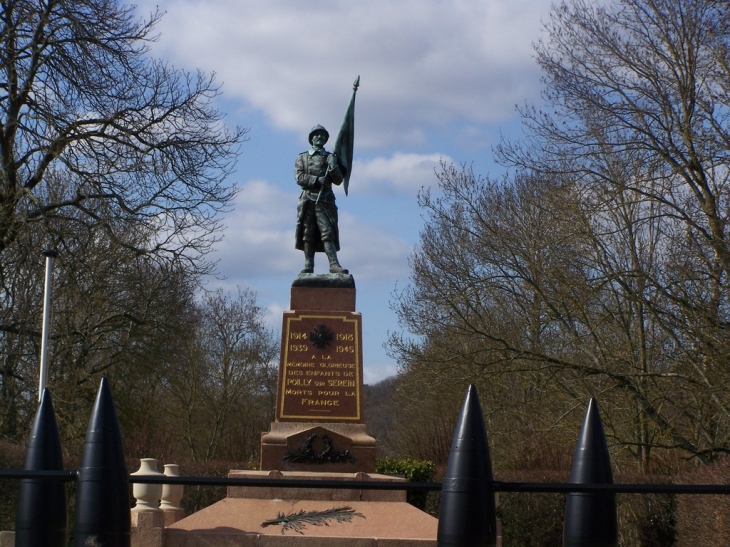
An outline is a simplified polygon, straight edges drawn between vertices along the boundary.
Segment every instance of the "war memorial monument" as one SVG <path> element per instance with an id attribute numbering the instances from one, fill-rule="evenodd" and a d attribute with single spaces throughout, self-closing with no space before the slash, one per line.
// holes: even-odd
<path id="1" fill-rule="evenodd" d="M 308 135 L 309 149 L 296 156 L 294 174 L 300 193 L 296 216 L 296 248 L 304 253 L 304 266 L 291 285 L 289 310 L 283 313 L 275 419 L 268 432 L 262 432 L 260 470 L 230 470 L 230 478 L 296 479 L 338 481 L 405 481 L 401 478 L 375 474 L 376 440 L 367 434 L 364 414 L 363 385 L 362 315 L 356 311 L 356 290 L 354 276 L 337 260 L 340 243 L 336 201 L 333 187 L 340 187 L 347 196 L 353 157 L 355 98 L 359 83 L 358 77 L 339 133 L 330 152 L 325 149 L 330 133 L 321 125 L 314 126 Z M 436 546 L 437 519 L 406 503 L 406 490 L 383 490 L 348 488 L 303 488 L 228 486 L 228 497 L 165 528 L 166 547 L 202 545 L 321 546 L 361 545 L 384 547 Z M 305 515 L 326 514 L 333 511 L 342 516 L 285 536 L 286 526 L 273 525 Z M 328 259 L 329 273 L 315 274 L 315 258 L 323 254 Z"/>

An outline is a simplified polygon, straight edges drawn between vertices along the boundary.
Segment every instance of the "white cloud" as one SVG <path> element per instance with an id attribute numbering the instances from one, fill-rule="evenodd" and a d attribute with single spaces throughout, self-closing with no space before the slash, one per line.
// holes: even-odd
<path id="1" fill-rule="evenodd" d="M 227 277 L 233 279 L 249 279 L 264 276 L 281 274 L 293 271 L 298 257 L 293 248 L 296 201 L 296 194 L 284 192 L 264 180 L 252 180 L 243 184 L 237 197 L 234 210 L 226 216 L 224 238 L 217 246 L 220 271 Z"/>
<path id="2" fill-rule="evenodd" d="M 294 277 L 302 267 L 303 254 L 294 248 L 294 231 L 296 212 L 297 194 L 282 191 L 267 181 L 251 180 L 243 185 L 236 201 L 235 208 L 226 218 L 226 228 L 223 239 L 217 246 L 220 271 L 230 281 L 226 284 L 257 285 L 256 279 L 275 276 Z M 340 230 L 348 241 L 340 254 L 343 264 L 365 282 L 390 282 L 394 279 L 407 276 L 407 256 L 411 248 L 398 234 L 388 233 L 366 220 L 341 210 L 340 215 Z M 315 262 L 316 272 L 322 273 L 328 270 L 327 258 L 318 252 Z"/>
<path id="3" fill-rule="evenodd" d="M 373 385 L 383 380 L 388 377 L 393 376 L 397 373 L 397 369 L 396 365 L 391 363 L 389 364 L 368 363 L 363 367 L 364 384 Z"/>
<path id="4" fill-rule="evenodd" d="M 411 251 L 411 246 L 407 243 L 397 234 L 388 232 L 370 222 L 345 212 L 340 211 L 340 230 L 345 242 L 339 256 L 342 265 L 353 273 L 357 282 L 363 281 L 372 284 L 392 284 L 394 280 L 408 277 L 408 268 L 407 259 Z M 326 262 L 323 254 L 318 260 Z"/>
<path id="5" fill-rule="evenodd" d="M 398 143 L 425 144 L 429 129 L 462 120 L 501 122 L 514 116 L 513 105 L 535 95 L 538 70 L 532 58 L 531 43 L 539 37 L 540 19 L 549 10 L 549 0 L 484 0 L 477 2 L 470 0 L 370 0 L 366 2 L 302 2 L 298 0 L 273 0 L 262 2 L 247 0 L 165 0 L 160 7 L 169 10 L 159 27 L 162 37 L 154 52 L 182 66 L 217 72 L 227 97 L 243 99 L 245 107 L 262 111 L 276 128 L 303 134 L 317 122 L 329 127 L 339 126 L 356 74 L 362 77 L 357 109 L 358 146 L 375 148 Z"/>
<path id="6" fill-rule="evenodd" d="M 425 154 L 396 152 L 391 157 L 378 157 L 363 161 L 355 161 L 353 168 L 353 173 L 357 180 L 358 191 L 367 194 L 390 192 L 400 192 L 413 196 L 421 187 L 433 185 L 434 181 L 434 172 L 438 167 L 441 161 L 452 164 L 453 160 L 449 156 L 437 153 Z"/>
<path id="7" fill-rule="evenodd" d="M 294 249 L 293 236 L 297 194 L 280 190 L 269 181 L 256 179 L 243 184 L 234 209 L 226 218 L 227 227 L 223 241 L 218 244 L 219 269 L 226 279 L 210 282 L 210 288 L 221 288 L 233 292 L 237 286 L 251 288 L 257 292 L 259 305 L 265 308 L 265 322 L 276 331 L 280 330 L 282 312 L 288 308 L 289 290 L 292 281 L 302 267 L 303 253 Z M 394 320 L 388 313 L 388 299 L 394 280 L 408 278 L 407 257 L 412 247 L 395 231 L 391 232 L 377 224 L 377 219 L 365 219 L 340 208 L 340 227 L 344 243 L 339 256 L 341 263 L 353 273 L 358 289 L 358 311 L 367 311 L 363 328 L 366 382 L 373 383 L 395 373 L 395 366 L 384 354 L 382 346 L 385 329 L 395 328 Z M 327 258 L 318 252 L 315 267 L 317 272 L 326 272 L 328 268 Z"/>
<path id="8" fill-rule="evenodd" d="M 290 167 L 310 128 L 319 122 L 336 135 L 356 76 L 362 76 L 356 110 L 355 162 L 350 200 L 338 193 L 342 240 L 341 263 L 352 271 L 358 287 L 358 308 L 368 312 L 364 320 L 365 380 L 369 382 L 396 371 L 381 347 L 387 330 L 397 328 L 387 303 L 394 282 L 408 279 L 407 259 L 423 225 L 415 196 L 422 186 L 435 186 L 434 170 L 440 160 L 488 162 L 489 149 L 497 142 L 504 127 L 515 127 L 514 105 L 538 99 L 539 71 L 533 59 L 532 45 L 540 36 L 540 19 L 547 16 L 552 0 L 369 0 L 365 2 L 334 0 L 307 2 L 300 0 L 137 0 L 141 16 L 158 6 L 168 12 L 157 28 L 161 41 L 152 45 L 152 54 L 184 69 L 216 73 L 224 94 L 219 106 L 228 113 L 227 123 L 251 126 L 251 142 L 244 146 L 241 162 L 243 184 L 234 210 L 226 216 L 225 239 L 218 244 L 219 269 L 228 279 L 210 283 L 232 290 L 238 285 L 256 290 L 270 324 L 278 329 L 282 310 L 287 308 L 291 281 L 302 267 L 303 254 L 293 248 L 297 193 Z M 317 272 L 326 271 L 326 257 L 317 254 Z"/>

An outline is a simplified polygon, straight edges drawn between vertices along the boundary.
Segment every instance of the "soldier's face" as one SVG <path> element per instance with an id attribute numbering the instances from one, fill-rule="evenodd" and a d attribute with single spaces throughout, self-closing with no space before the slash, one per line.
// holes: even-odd
<path id="1" fill-rule="evenodd" d="M 326 142 L 326 137 L 324 133 L 322 132 L 316 132 L 312 137 L 312 146 L 318 149 L 323 147 Z"/>

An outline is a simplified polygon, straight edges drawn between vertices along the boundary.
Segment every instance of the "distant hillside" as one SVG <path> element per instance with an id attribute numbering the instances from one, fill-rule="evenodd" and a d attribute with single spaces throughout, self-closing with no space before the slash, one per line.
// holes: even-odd
<path id="1" fill-rule="evenodd" d="M 377 458 L 393 456 L 390 440 L 392 421 L 395 410 L 393 401 L 395 393 L 396 376 L 392 376 L 372 385 L 364 385 L 364 412 L 368 433 L 377 439 Z"/>

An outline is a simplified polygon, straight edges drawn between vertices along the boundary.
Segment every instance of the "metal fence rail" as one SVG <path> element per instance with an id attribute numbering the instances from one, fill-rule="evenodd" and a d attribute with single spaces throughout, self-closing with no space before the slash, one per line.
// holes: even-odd
<path id="1" fill-rule="evenodd" d="M 78 469 L 63 470 L 57 424 L 47 389 L 42 397 L 29 439 L 24 470 L 0 470 L 0 480 L 21 480 L 16 519 L 16 544 L 28 547 L 63 547 L 67 536 L 65 482 L 77 482 L 77 491 L 74 530 L 75 546 L 82 547 L 90 540 L 106 547 L 130 547 L 130 483 L 181 485 L 428 491 L 441 491 L 441 501 L 437 539 L 439 547 L 496 546 L 496 523 L 495 492 L 567 493 L 563 537 L 563 547 L 605 546 L 616 547 L 618 543 L 615 494 L 675 494 L 730 495 L 730 485 L 686 484 L 613 484 L 607 446 L 595 399 L 589 402 L 576 447 L 568 483 L 509 482 L 494 480 L 482 412 L 475 386 L 470 386 L 459 415 L 443 482 L 332 481 L 328 480 L 129 475 L 126 470 L 118 422 L 108 383 L 104 379 L 101 384 L 87 431 L 81 463 Z"/>
<path id="2" fill-rule="evenodd" d="M 182 485 L 189 486 L 232 486 L 300 488 L 347 489 L 430 491 L 440 491 L 443 487 L 441 482 L 417 482 L 397 483 L 381 481 L 350 481 L 287 479 L 242 478 L 183 476 L 177 477 L 153 475 L 137 475 L 129 477 L 129 483 Z M 494 492 L 551 493 L 572 493 L 608 492 L 616 494 L 647 494 L 730 495 L 730 485 L 702 484 L 621 483 L 601 483 L 591 484 L 495 481 L 491 482 L 487 489 Z M 0 469 L 0 479 L 53 479 L 63 482 L 75 482 L 78 477 L 78 470 L 43 471 Z"/>

